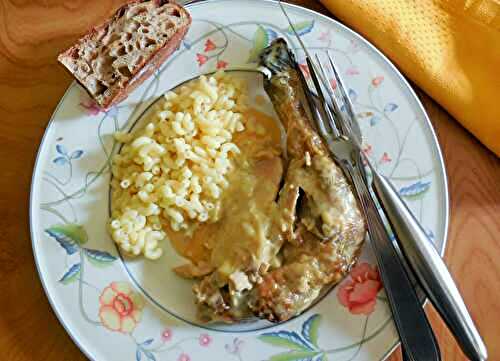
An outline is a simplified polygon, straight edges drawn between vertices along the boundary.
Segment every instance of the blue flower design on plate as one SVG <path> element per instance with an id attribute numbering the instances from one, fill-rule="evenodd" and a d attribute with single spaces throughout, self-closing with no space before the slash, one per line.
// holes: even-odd
<path id="1" fill-rule="evenodd" d="M 64 165 L 68 163 L 71 163 L 72 160 L 74 160 L 78 159 L 82 157 L 84 153 L 84 151 L 78 149 L 70 153 L 67 150 L 65 146 L 61 144 L 57 144 L 56 147 L 56 151 L 58 155 L 54 160 L 53 158 L 53 163 L 57 164 L 58 165 Z"/>

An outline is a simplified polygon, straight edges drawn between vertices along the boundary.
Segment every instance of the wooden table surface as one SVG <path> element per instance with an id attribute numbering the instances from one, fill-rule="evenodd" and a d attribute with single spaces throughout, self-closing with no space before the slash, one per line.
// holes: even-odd
<path id="1" fill-rule="evenodd" d="M 29 230 L 28 207 L 31 176 L 36 153 L 46 125 L 55 107 L 72 80 L 56 63 L 56 56 L 92 25 L 101 22 L 117 8 L 124 0 L 0 0 L 0 158 L 4 166 L 0 178 L 0 359 L 12 361 L 31 360 L 85 360 L 84 356 L 73 343 L 57 320 L 42 289 L 33 259 Z M 451 198 L 451 218 L 448 242 L 445 259 L 487 344 L 491 361 L 500 360 L 500 161 L 428 97 L 422 94 L 422 100 L 436 129 L 448 172 Z M 428 310 L 443 353 L 443 361 L 465 360 L 451 336 L 433 310 Z M 316 0 L 296 0 L 292 2 L 328 13 Z M 399 350 L 389 360 L 400 360 Z"/>

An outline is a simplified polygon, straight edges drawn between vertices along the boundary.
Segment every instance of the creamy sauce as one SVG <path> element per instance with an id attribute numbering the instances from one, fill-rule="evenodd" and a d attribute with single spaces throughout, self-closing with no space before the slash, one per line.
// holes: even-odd
<path id="1" fill-rule="evenodd" d="M 256 95 L 254 101 L 255 99 L 255 104 L 259 106 L 261 106 L 265 104 L 267 100 L 265 96 L 258 94 L 260 95 Z"/>
<path id="2" fill-rule="evenodd" d="M 221 217 L 217 222 L 210 224 L 201 224 L 190 237 L 180 232 L 175 232 L 169 229 L 166 230 L 171 243 L 178 253 L 195 264 L 212 264 L 224 278 L 236 270 L 251 267 L 266 262 L 271 262 L 278 249 L 267 237 L 274 217 L 269 217 L 278 210 L 275 200 L 283 173 L 283 167 L 281 157 L 281 134 L 277 119 L 251 108 L 244 115 L 246 122 L 246 130 L 234 136 L 233 141 L 240 149 L 241 153 L 233 159 L 235 166 L 228 176 L 229 187 L 224 191 L 221 202 Z"/>

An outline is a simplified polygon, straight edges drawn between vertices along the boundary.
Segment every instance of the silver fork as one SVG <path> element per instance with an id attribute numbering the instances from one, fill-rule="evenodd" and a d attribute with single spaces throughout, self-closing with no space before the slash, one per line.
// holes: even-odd
<path id="1" fill-rule="evenodd" d="M 354 143 L 341 134 L 348 129 L 330 112 L 318 75 L 318 71 L 309 56 L 306 58 L 321 106 L 316 106 L 314 98 L 308 90 L 306 81 L 302 73 L 297 69 L 305 89 L 305 93 L 312 112 L 314 121 L 319 133 L 327 145 L 333 157 L 351 179 L 367 222 L 369 233 L 383 283 L 403 347 L 405 359 L 416 361 L 440 361 L 440 352 L 432 330 L 411 283 L 397 254 L 358 166 L 354 161 L 357 148 Z M 337 104 L 333 102 L 337 114 Z"/>
<path id="2" fill-rule="evenodd" d="M 466 356 L 473 361 L 487 360 L 487 350 L 470 316 L 463 300 L 444 262 L 437 252 L 420 224 L 408 208 L 390 182 L 375 169 L 361 151 L 361 132 L 355 128 L 357 121 L 353 106 L 346 91 L 346 87 L 334 63 L 332 56 L 327 52 L 329 65 L 337 83 L 337 93 L 330 87 L 330 83 L 325 81 L 327 74 L 318 59 L 322 79 L 333 102 L 337 104 L 335 108 L 336 112 L 338 107 L 338 119 L 342 124 L 343 134 L 351 139 L 356 146 L 359 156 L 363 158 L 371 170 L 373 187 L 395 234 L 397 242 L 410 266 L 417 280 L 450 329 Z M 338 97 L 344 103 L 345 113 L 340 111 Z"/>

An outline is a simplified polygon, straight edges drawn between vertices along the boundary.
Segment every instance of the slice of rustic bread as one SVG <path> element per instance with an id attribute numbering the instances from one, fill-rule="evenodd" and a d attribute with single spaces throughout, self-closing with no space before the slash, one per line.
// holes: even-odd
<path id="1" fill-rule="evenodd" d="M 136 0 L 126 4 L 119 9 L 113 17 L 103 24 L 90 30 L 86 35 L 79 39 L 75 45 L 59 55 L 58 59 L 87 91 L 100 107 L 106 109 L 124 99 L 133 89 L 139 85 L 159 67 L 178 47 L 192 22 L 189 14 L 184 8 L 173 1 L 165 0 Z"/>

